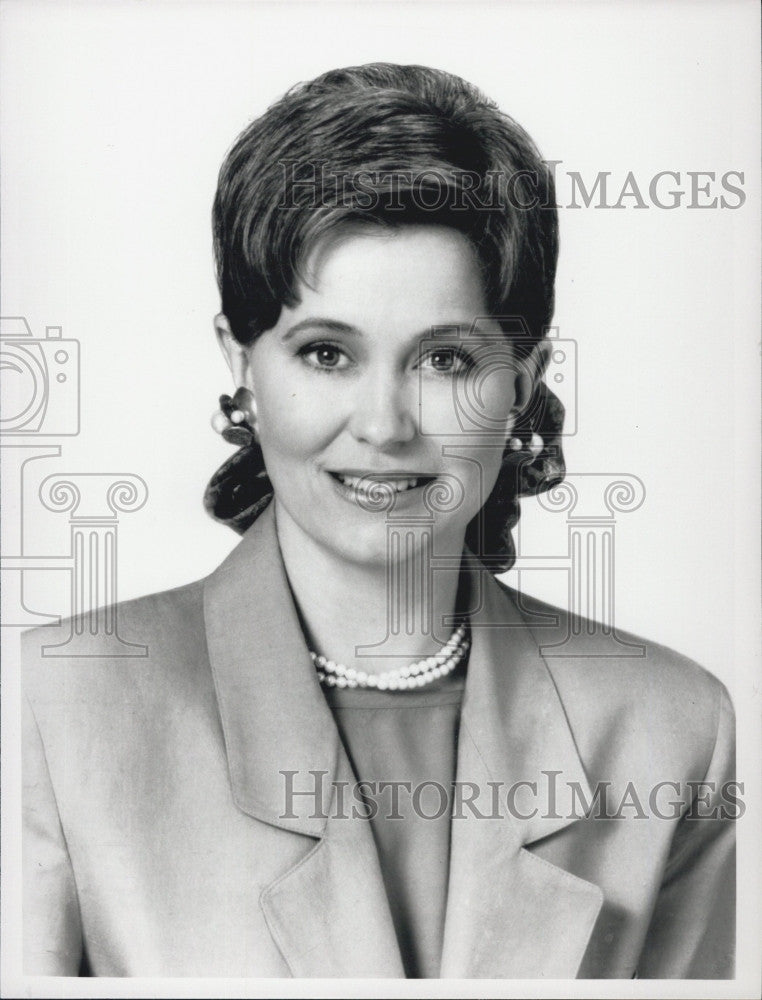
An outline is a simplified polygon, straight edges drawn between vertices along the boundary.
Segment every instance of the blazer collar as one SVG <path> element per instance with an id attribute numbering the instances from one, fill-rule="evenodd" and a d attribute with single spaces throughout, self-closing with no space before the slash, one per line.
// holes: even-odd
<path id="1" fill-rule="evenodd" d="M 238 807 L 251 816 L 291 831 L 321 837 L 326 826 L 326 810 L 316 810 L 314 797 L 294 795 L 286 808 L 284 771 L 297 772 L 293 787 L 311 771 L 319 771 L 327 789 L 335 778 L 340 739 L 306 647 L 279 548 L 273 505 L 269 505 L 217 570 L 204 581 L 204 612 L 208 648 L 226 747 L 233 796 Z"/>
<path id="2" fill-rule="evenodd" d="M 573 789 L 576 785 L 578 801 L 590 801 L 590 788 L 562 703 L 546 661 L 540 653 L 538 639 L 518 606 L 516 593 L 498 582 L 470 552 L 465 562 L 470 582 L 472 643 L 462 712 L 458 780 L 468 780 L 471 758 L 467 747 L 472 746 L 491 781 L 500 782 L 500 795 L 504 804 L 511 788 L 516 788 L 508 814 L 521 844 L 527 844 L 550 835 L 574 822 Z"/>
<path id="3" fill-rule="evenodd" d="M 589 786 L 554 681 L 539 651 L 537 640 L 518 607 L 512 592 L 500 585 L 476 560 L 469 560 L 472 642 L 458 742 L 457 781 L 472 783 L 482 798 L 485 788 L 497 787 L 500 810 L 467 811 L 452 820 L 449 880 L 441 976 L 472 978 L 573 978 L 577 974 L 603 901 L 600 888 L 536 856 L 526 846 L 576 822 L 569 797 L 575 781 L 589 802 Z M 510 799 L 512 787 L 531 793 Z"/>
<path id="4" fill-rule="evenodd" d="M 352 782 L 353 774 L 305 644 L 279 550 L 272 504 L 259 517 L 233 552 L 204 583 L 204 607 L 209 656 L 216 688 L 234 802 L 248 815 L 292 832 L 321 838 L 285 873 L 274 865 L 275 879 L 263 890 L 260 901 L 269 930 L 293 977 L 344 976 L 403 978 L 404 972 L 370 825 L 366 820 L 344 820 L 335 816 L 328 796 L 321 816 L 312 797 L 295 796 L 286 811 L 284 771 L 292 771 L 302 780 L 311 771 L 319 772 L 329 791 L 335 781 Z"/>

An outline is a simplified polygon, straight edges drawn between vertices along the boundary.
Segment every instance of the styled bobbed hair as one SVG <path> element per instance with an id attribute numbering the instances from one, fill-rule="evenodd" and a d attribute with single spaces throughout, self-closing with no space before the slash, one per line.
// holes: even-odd
<path id="1" fill-rule="evenodd" d="M 514 341 L 517 358 L 526 357 L 552 321 L 558 242 L 558 223 L 553 176 L 528 134 L 474 86 L 452 74 L 423 66 L 375 63 L 331 71 L 293 88 L 241 133 L 221 166 L 213 210 L 214 249 L 222 309 L 237 340 L 246 346 L 277 323 L 282 306 L 295 306 L 306 259 L 318 240 L 341 226 L 363 224 L 393 228 L 408 224 L 444 225 L 464 233 L 475 248 L 491 316 L 505 317 L 504 330 Z M 515 557 L 511 531 L 519 517 L 518 498 L 548 488 L 564 477 L 560 440 L 564 408 L 542 383 L 513 434 L 526 443 L 535 431 L 546 443 L 541 455 L 507 449 L 495 489 L 467 531 L 467 545 L 495 572 L 507 571 Z M 209 484 L 204 502 L 212 515 L 243 533 L 273 495 L 259 446 L 253 441 L 226 462 Z"/>

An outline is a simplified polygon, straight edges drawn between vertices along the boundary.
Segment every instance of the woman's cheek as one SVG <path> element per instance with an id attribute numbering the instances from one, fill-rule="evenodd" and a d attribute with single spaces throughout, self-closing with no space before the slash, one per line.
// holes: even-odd
<path id="1" fill-rule="evenodd" d="M 468 399 L 472 404 L 470 415 L 475 433 L 463 435 L 463 448 L 457 451 L 467 459 L 463 467 L 474 471 L 474 481 L 471 485 L 478 506 L 484 503 L 494 488 L 501 468 L 503 455 L 512 426 L 511 411 L 515 396 L 513 379 L 493 375 L 482 382 L 479 393 L 472 384 Z"/>
<path id="2" fill-rule="evenodd" d="M 421 383 L 420 402 L 420 419 L 422 432 L 428 435 L 501 434 L 507 429 L 509 413 L 515 398 L 514 380 L 505 370 L 497 370 L 483 377 L 471 375 L 462 378 L 442 379 L 433 378 Z"/>
<path id="3" fill-rule="evenodd" d="M 326 445 L 334 438 L 341 428 L 341 419 L 337 396 L 331 394 L 327 388 L 317 392 L 312 386 L 308 391 L 296 384 L 264 393 L 260 410 L 260 429 L 263 445 L 267 442 L 277 445 L 284 454 L 301 455 L 310 455 Z"/>
<path id="4" fill-rule="evenodd" d="M 451 380 L 431 376 L 426 380 L 422 379 L 420 384 L 418 416 L 420 433 L 435 438 L 450 438 L 462 435 L 469 424 L 469 412 L 471 408 L 470 392 Z"/>

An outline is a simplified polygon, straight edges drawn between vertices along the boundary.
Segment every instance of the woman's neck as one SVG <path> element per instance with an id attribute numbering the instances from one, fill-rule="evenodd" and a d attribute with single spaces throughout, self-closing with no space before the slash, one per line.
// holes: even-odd
<path id="1" fill-rule="evenodd" d="M 448 561 L 449 568 L 433 572 L 430 560 L 424 557 L 422 545 L 408 545 L 405 557 L 366 563 L 351 561 L 324 547 L 300 531 L 286 513 L 276 505 L 276 522 L 280 546 L 288 578 L 309 648 L 339 663 L 369 672 L 384 672 L 438 652 L 456 627 L 450 623 L 457 606 L 462 538 L 457 548 L 458 557 Z"/>

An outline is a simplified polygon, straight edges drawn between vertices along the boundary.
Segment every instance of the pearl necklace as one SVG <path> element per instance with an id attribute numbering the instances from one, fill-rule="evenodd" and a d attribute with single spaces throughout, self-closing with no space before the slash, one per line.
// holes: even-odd
<path id="1" fill-rule="evenodd" d="M 366 672 L 342 665 L 310 650 L 310 655 L 317 670 L 319 682 L 325 686 L 344 688 L 369 688 L 381 690 L 405 690 L 424 686 L 452 672 L 468 651 L 470 642 L 466 635 L 466 625 L 461 625 L 453 633 L 451 637 L 438 654 L 426 658 L 404 667 L 376 674 Z"/>

